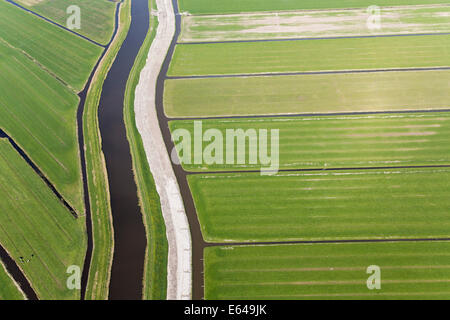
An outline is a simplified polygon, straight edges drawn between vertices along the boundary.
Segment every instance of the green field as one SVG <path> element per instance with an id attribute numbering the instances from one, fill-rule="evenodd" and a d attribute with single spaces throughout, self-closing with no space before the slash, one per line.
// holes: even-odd
<path id="1" fill-rule="evenodd" d="M 0 190 L 3 195 L 0 199 L 0 242 L 23 271 L 40 299 L 78 299 L 80 292 L 76 290 L 68 290 L 66 286 L 68 275 L 66 271 L 69 266 L 76 265 L 82 268 L 86 246 L 85 223 L 85 218 L 75 219 L 39 177 L 9 144 L 6 139 L 1 139 L 0 144 Z"/>
<path id="2" fill-rule="evenodd" d="M 420 36 L 369 38 L 329 39 L 298 41 L 289 41 L 205 44 L 182 44 L 177 46 L 174 55 L 169 72 L 171 76 L 237 74 L 287 72 L 376 69 L 450 66 L 450 35 L 436 35 L 434 36 Z"/>
<path id="3" fill-rule="evenodd" d="M 24 300 L 25 297 L 17 285 L 7 272 L 1 260 L 0 261 L 0 301 L 3 300 Z"/>
<path id="4" fill-rule="evenodd" d="M 449 299 L 450 265 L 450 242 L 416 242 L 398 243 L 388 242 L 386 243 L 366 243 L 295 245 L 229 247 L 207 248 L 205 252 L 205 299 L 267 299 L 429 299 Z M 366 284 L 368 277 L 367 268 L 372 265 L 379 266 L 381 271 L 381 290 L 369 290 Z"/>
<path id="5" fill-rule="evenodd" d="M 47 70 L 48 72 L 57 77 L 76 90 L 81 91 L 85 84 L 88 78 L 90 73 L 101 53 L 102 48 L 87 41 L 26 12 L 4 1 L 0 1 L 0 19 L 3 23 L 0 29 L 0 41 L 14 47 L 19 52 Z"/>
<path id="6" fill-rule="evenodd" d="M 196 117 L 238 115 L 282 114 L 297 113 L 320 113 L 362 111 L 408 110 L 417 109 L 445 109 L 449 107 L 450 93 L 447 86 L 450 81 L 450 71 L 409 72 L 394 72 L 284 76 L 207 79 L 193 79 L 167 80 L 164 101 L 165 113 L 170 117 Z"/>
<path id="7" fill-rule="evenodd" d="M 195 164 L 195 152 L 192 147 L 190 162 L 183 165 L 184 169 L 191 171 L 244 170 L 268 167 L 259 161 L 260 146 L 258 142 L 259 130 L 268 130 L 268 152 L 270 156 L 271 140 L 270 130 L 279 130 L 279 158 L 280 168 L 288 169 L 297 168 L 322 168 L 421 165 L 431 165 L 450 164 L 450 146 L 445 142 L 450 141 L 450 115 L 446 113 L 435 113 L 431 114 L 392 114 L 328 117 L 329 116 L 318 117 L 266 118 L 202 120 L 203 133 L 210 129 L 219 129 L 224 140 L 222 151 L 223 155 L 222 162 L 210 164 L 204 161 L 200 164 Z M 238 164 L 236 160 L 239 153 L 237 146 L 237 140 L 234 140 L 235 164 L 228 164 L 224 161 L 226 154 L 226 143 L 233 142 L 226 139 L 226 130 L 237 130 L 241 129 L 253 136 L 251 143 L 248 137 L 245 144 L 245 164 Z M 172 133 L 178 129 L 187 129 L 194 138 L 194 123 L 191 119 L 169 122 Z M 209 141 L 204 141 L 202 150 L 212 143 Z M 250 158 L 258 159 L 257 163 L 251 164 Z M 256 135 L 247 130 L 255 130 Z M 250 145 L 257 146 L 253 150 Z"/>
<path id="8" fill-rule="evenodd" d="M 167 273 L 168 245 L 165 224 L 162 214 L 160 200 L 152 174 L 149 167 L 141 136 L 136 125 L 136 115 L 134 111 L 135 92 L 139 81 L 141 72 L 146 63 L 150 47 L 156 35 L 156 30 L 158 26 L 158 19 L 154 16 L 150 14 L 150 29 L 136 59 L 127 83 L 124 102 L 125 112 L 125 121 L 127 132 L 127 137 L 130 143 L 134 174 L 137 187 L 140 205 L 146 230 L 147 240 L 146 256 L 144 266 L 143 292 L 142 295 L 143 300 L 165 300 L 167 297 Z M 156 11 L 156 2 L 153 0 L 149 0 L 149 7 Z"/>
<path id="9" fill-rule="evenodd" d="M 259 11 L 272 11 L 289 10 L 312 9 L 345 8 L 363 8 L 374 4 L 374 1 L 364 0 L 323 0 L 319 1 L 315 0 L 280 0 L 272 1 L 250 0 L 229 0 L 225 1 L 221 0 L 179 0 L 181 12 L 187 11 L 191 14 L 231 13 Z M 375 5 L 382 6 L 398 6 L 409 5 L 432 4 L 439 4 L 448 3 L 448 0 L 378 0 Z"/>
<path id="10" fill-rule="evenodd" d="M 188 178 L 205 240 L 211 242 L 313 240 L 413 238 L 448 237 L 450 222 L 448 215 L 450 207 L 450 169 L 434 169 L 401 169 L 301 172 L 283 172 L 273 176 L 262 176 L 258 173 L 216 174 L 206 174 L 190 175 Z"/>
<path id="11" fill-rule="evenodd" d="M 103 0 L 73 0 L 69 3 L 65 0 L 43 0 L 37 1 L 31 0 L 17 0 L 18 3 L 31 10 L 65 27 L 69 15 L 65 12 L 70 5 L 75 5 L 80 7 L 81 15 L 81 30 L 72 30 L 102 44 L 108 43 L 113 33 L 114 28 L 115 12 L 116 5 L 113 1 Z"/>
<path id="12" fill-rule="evenodd" d="M 378 30 L 372 30 L 367 27 L 367 13 L 366 8 L 346 10 L 327 10 L 288 12 L 273 13 L 269 12 L 263 12 L 228 15 L 195 15 L 182 17 L 182 28 L 179 42 L 217 41 L 261 39 L 345 36 L 366 35 L 420 33 L 450 32 L 450 22 L 448 18 L 450 11 L 450 6 L 411 6 L 409 7 L 382 8 L 382 28 Z"/>
<path id="13" fill-rule="evenodd" d="M 79 100 L 74 93 L 22 54 L 0 42 L 0 94 L 0 127 L 14 139 L 53 183 L 58 190 L 76 210 L 80 214 L 84 213 L 84 206 L 82 191 L 81 173 L 77 140 L 76 121 L 76 111 Z"/>

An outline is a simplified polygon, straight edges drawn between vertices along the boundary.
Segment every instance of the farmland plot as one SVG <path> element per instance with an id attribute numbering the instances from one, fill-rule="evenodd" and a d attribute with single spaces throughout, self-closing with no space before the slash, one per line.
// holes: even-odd
<path id="1" fill-rule="evenodd" d="M 4 1 L 0 1 L 0 19 L 2 23 L 0 30 L 0 41 L 14 48 L 28 58 L 44 68 L 50 73 L 77 91 L 81 91 L 85 84 L 94 66 L 102 51 L 102 48 L 28 13 Z"/>
<path id="2" fill-rule="evenodd" d="M 297 172 L 282 172 L 272 176 L 262 176 L 258 173 L 206 174 L 189 175 L 188 179 L 202 228 L 204 238 L 211 242 L 232 242 L 310 240 L 377 239 L 404 238 L 436 238 L 449 236 L 450 219 L 448 214 L 450 209 L 450 168 L 429 168 L 422 169 L 351 170 L 347 171 Z"/>
<path id="3" fill-rule="evenodd" d="M 33 62 L 19 52 L 7 46 L 0 42 L 0 67 L 2 71 L 0 75 L 0 128 L 7 132 L 22 148 L 52 182 L 58 190 L 65 198 L 81 215 L 84 211 L 84 204 L 82 195 L 81 172 L 77 141 L 76 120 L 76 111 L 79 100 L 76 95 Z"/>
<path id="4" fill-rule="evenodd" d="M 366 243 L 274 245 L 268 246 L 222 247 L 207 248 L 205 252 L 205 299 L 211 299 L 360 299 L 450 299 L 449 285 L 450 279 L 450 242 L 387 242 L 385 243 Z M 369 276 L 366 272 L 368 267 L 373 265 L 378 266 L 381 272 L 380 290 L 369 290 L 366 283 Z"/>
<path id="5" fill-rule="evenodd" d="M 217 149 L 225 156 L 219 162 L 209 164 L 205 161 L 195 163 L 196 156 L 195 149 L 191 148 L 191 158 L 182 166 L 188 171 L 246 170 L 258 170 L 267 166 L 260 161 L 258 137 L 260 130 L 268 130 L 268 155 L 270 156 L 272 130 L 279 130 L 279 164 L 281 169 L 332 168 L 387 166 L 441 165 L 450 163 L 450 145 L 445 142 L 450 141 L 450 115 L 446 113 L 434 113 L 432 114 L 385 114 L 333 117 L 329 116 L 278 118 L 261 118 L 205 120 L 200 123 L 203 135 L 210 129 L 219 130 L 224 141 L 222 148 Z M 244 143 L 244 163 L 240 164 L 237 161 L 242 152 L 238 147 L 238 139 L 227 141 L 227 130 L 237 132 L 240 128 L 248 135 Z M 169 122 L 172 133 L 180 129 L 187 129 L 194 138 L 194 120 L 178 120 Z M 233 164 L 226 164 L 227 143 L 234 145 L 235 160 Z M 202 151 L 206 149 L 212 142 L 204 138 Z M 179 153 L 182 157 L 182 145 L 177 143 Z M 251 159 L 257 159 L 256 163 L 251 163 Z"/>
<path id="6" fill-rule="evenodd" d="M 298 72 L 319 71 L 406 68 L 420 68 L 450 66 L 450 35 L 436 35 L 432 36 L 416 36 L 371 38 L 326 39 L 294 41 L 251 42 L 244 43 L 182 44 L 177 46 L 169 72 L 169 76 L 211 75 Z"/>

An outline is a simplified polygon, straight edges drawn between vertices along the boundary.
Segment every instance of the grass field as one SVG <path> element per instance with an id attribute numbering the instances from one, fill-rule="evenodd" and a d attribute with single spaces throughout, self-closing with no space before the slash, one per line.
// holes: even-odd
<path id="1" fill-rule="evenodd" d="M 374 1 L 364 0 L 343 0 L 339 1 L 333 0 L 323 0 L 319 1 L 315 0 L 280 0 L 272 1 L 250 0 L 229 0 L 225 1 L 221 0 L 179 0 L 181 12 L 187 11 L 191 14 L 231 13 L 259 11 L 272 11 L 289 10 L 312 9 L 345 8 L 363 8 L 374 4 Z M 438 4 L 448 3 L 448 0 L 379 0 L 375 2 L 379 6 L 401 6 L 405 5 Z"/>
<path id="2" fill-rule="evenodd" d="M 108 43 L 113 33 L 115 20 L 115 11 L 116 5 L 114 1 L 102 0 L 73 0 L 69 3 L 65 0 L 45 0 L 41 1 L 17 0 L 18 3 L 31 10 L 65 27 L 69 15 L 65 12 L 70 5 L 75 5 L 81 8 L 81 29 L 74 31 L 102 44 Z"/>
<path id="3" fill-rule="evenodd" d="M 343 299 L 450 299 L 448 283 L 450 279 L 450 242 L 418 242 L 398 243 L 388 242 L 386 243 L 366 243 L 295 245 L 224 247 L 207 248 L 205 252 L 205 299 L 212 299 Z M 365 284 L 370 275 L 365 272 L 370 265 L 379 266 L 381 271 L 381 290 L 369 290 Z"/>
<path id="4" fill-rule="evenodd" d="M 0 191 L 3 195 L 0 199 L 0 241 L 25 274 L 40 299 L 74 299 L 79 298 L 79 291 L 66 289 L 66 281 L 69 275 L 65 272 L 69 266 L 76 265 L 82 268 L 86 245 L 85 232 L 85 222 L 83 218 L 75 219 L 44 183 L 10 145 L 4 138 L 0 143 Z"/>
<path id="5" fill-rule="evenodd" d="M 130 143 L 134 174 L 137 187 L 140 205 L 146 232 L 147 240 L 146 255 L 144 267 L 143 292 L 143 300 L 165 300 L 167 297 L 167 267 L 168 245 L 166 235 L 165 223 L 162 214 L 159 196 L 152 174 L 149 167 L 141 136 L 136 126 L 136 116 L 134 110 L 135 91 L 139 82 L 140 74 L 146 63 L 150 47 L 156 35 L 156 30 L 159 22 L 155 16 L 150 15 L 150 29 L 136 59 L 128 80 L 124 100 L 125 110 L 124 114 L 127 131 L 127 137 Z M 156 2 L 153 0 L 149 0 L 149 7 L 156 10 Z"/>
<path id="6" fill-rule="evenodd" d="M 47 70 L 53 75 L 66 83 L 77 91 L 81 91 L 94 65 L 101 53 L 102 48 L 87 41 L 26 12 L 4 1 L 0 1 L 0 20 L 3 22 L 0 31 L 0 40 L 7 43 L 19 52 Z"/>
<path id="7" fill-rule="evenodd" d="M 423 165 L 431 165 L 450 164 L 450 147 L 446 142 L 450 140 L 450 115 L 446 113 L 431 114 L 409 114 L 345 116 L 335 117 L 303 117 L 281 118 L 202 120 L 203 132 L 210 129 L 218 129 L 226 139 L 226 130 L 232 129 L 255 130 L 265 129 L 269 131 L 279 129 L 279 138 L 280 168 L 288 169 L 297 168 L 319 168 Z M 186 170 L 195 171 L 239 170 L 258 169 L 266 166 L 259 162 L 255 164 L 249 163 L 250 155 L 258 157 L 259 148 L 255 149 L 256 153 L 251 151 L 247 138 L 245 149 L 245 164 L 231 164 L 221 163 L 208 165 L 204 162 L 200 164 L 194 164 L 194 150 L 191 150 L 191 163 L 182 165 Z M 194 138 L 194 124 L 192 120 L 170 121 L 171 132 L 178 129 L 187 129 Z M 203 151 L 212 142 L 203 142 Z M 226 156 L 226 146 L 225 141 L 222 151 Z M 258 141 L 253 139 L 252 143 L 258 146 Z M 235 155 L 239 155 L 235 142 Z M 270 155 L 270 132 L 268 149 Z"/>
<path id="8" fill-rule="evenodd" d="M 434 36 L 417 36 L 373 38 L 327 39 L 299 41 L 289 41 L 205 44 L 182 44 L 177 46 L 169 72 L 169 76 L 209 75 L 288 72 L 320 71 L 325 70 L 348 70 L 402 68 L 450 66 L 450 35 L 436 35 Z"/>
<path id="9" fill-rule="evenodd" d="M 84 213 L 84 204 L 82 195 L 81 174 L 78 151 L 76 125 L 76 111 L 79 99 L 74 93 L 22 54 L 0 42 L 0 94 L 0 127 L 10 135 L 25 151 L 50 180 L 65 198 L 80 214 Z"/>
<path id="10" fill-rule="evenodd" d="M 14 281 L 7 272 L 3 264 L 0 259 L 0 300 L 24 300 L 25 298 L 23 294 L 16 283 Z"/>
<path id="11" fill-rule="evenodd" d="M 447 215 L 450 208 L 449 194 L 450 180 L 450 169 L 436 169 L 402 169 L 302 172 L 285 172 L 272 176 L 262 176 L 258 173 L 192 175 L 188 177 L 205 240 L 213 242 L 310 240 L 416 238 L 442 237 L 449 236 L 450 220 Z"/>
<path id="12" fill-rule="evenodd" d="M 418 6 L 390 8 L 382 8 L 382 28 L 378 30 L 372 30 L 367 27 L 368 14 L 365 8 L 348 10 L 327 10 L 288 12 L 263 12 L 228 15 L 214 15 L 182 16 L 182 31 L 178 42 L 217 41 L 259 39 L 288 38 L 317 37 L 348 36 L 363 35 L 421 33 L 450 32 L 450 22 L 448 18 L 450 11 L 450 6 L 432 6 L 428 7 Z"/>
<path id="13" fill-rule="evenodd" d="M 314 75 L 261 77 L 208 79 L 193 79 L 167 80 L 164 101 L 166 114 L 170 117 L 196 117 L 236 115 L 283 114 L 294 113 L 320 113 L 362 111 L 406 110 L 419 109 L 447 109 L 450 96 L 448 85 L 450 78 L 450 71 L 438 71 L 416 72 L 394 72 Z"/>

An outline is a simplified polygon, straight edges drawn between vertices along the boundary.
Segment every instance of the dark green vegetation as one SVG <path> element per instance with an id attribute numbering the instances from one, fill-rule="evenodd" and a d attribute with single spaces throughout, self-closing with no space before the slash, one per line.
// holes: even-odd
<path id="1" fill-rule="evenodd" d="M 17 285 L 7 272 L 2 262 L 0 260 L 0 300 L 24 300 L 25 297 Z"/>
<path id="2" fill-rule="evenodd" d="M 268 130 L 268 151 L 270 156 L 270 130 L 279 130 L 280 169 L 309 168 L 334 168 L 418 165 L 435 165 L 450 164 L 450 146 L 445 142 L 450 140 L 450 115 L 446 113 L 435 113 L 431 114 L 407 114 L 343 116 L 335 117 L 328 116 L 279 118 L 202 120 L 202 128 L 204 133 L 210 129 L 219 129 L 224 139 L 222 151 L 226 156 L 226 136 L 226 131 L 242 129 L 254 138 L 245 142 L 245 164 L 236 164 L 216 163 L 208 165 L 204 162 L 200 164 L 194 164 L 194 150 L 191 150 L 191 164 L 183 164 L 184 168 L 191 171 L 226 170 L 258 170 L 266 165 L 259 163 L 251 164 L 249 160 L 251 156 L 258 157 L 258 142 L 259 130 Z M 178 129 L 187 129 L 194 138 L 194 124 L 193 120 L 170 121 L 171 132 Z M 211 142 L 203 141 L 203 151 Z M 238 155 L 237 140 L 235 140 L 235 155 Z M 250 148 L 250 144 L 257 147 L 254 149 Z M 252 129 L 257 134 L 252 134 Z"/>
<path id="3" fill-rule="evenodd" d="M 180 6 L 180 11 L 187 11 L 191 14 L 231 13 L 262 11 L 298 10 L 303 9 L 319 9 L 342 8 L 356 8 L 367 7 L 375 3 L 369 0 L 342 0 L 338 1 L 334 0 L 273 0 L 275 1 L 260 0 L 179 0 Z M 448 3 L 448 0 L 379 0 L 375 2 L 379 6 L 397 6 L 408 5 L 431 4 L 439 4 Z"/>
<path id="4" fill-rule="evenodd" d="M 72 30 L 83 35 L 93 40 L 104 44 L 108 43 L 113 33 L 114 27 L 114 14 L 117 1 L 99 0 L 72 0 L 69 2 L 66 0 L 17 0 L 17 2 L 29 9 L 65 27 L 68 18 L 67 9 L 70 5 L 75 5 L 79 7 L 81 11 L 81 30 Z"/>
<path id="5" fill-rule="evenodd" d="M 205 252 L 205 299 L 450 299 L 449 285 L 450 279 L 450 242 L 416 242 L 398 243 L 379 243 L 328 244 L 228 247 L 207 248 Z M 365 284 L 370 274 L 365 273 L 370 265 L 379 266 L 381 271 L 381 290 L 369 290 Z"/>
<path id="6" fill-rule="evenodd" d="M 361 73 L 258 77 L 207 79 L 194 79 L 170 80 L 166 81 L 165 102 L 165 112 L 170 117 L 196 117 L 238 115 L 282 114 L 295 113 L 321 113 L 367 111 L 407 110 L 422 109 L 447 109 L 450 98 L 450 92 L 447 87 L 450 80 L 450 71 L 423 71 L 417 72 L 410 71 L 404 72 Z"/>
<path id="7" fill-rule="evenodd" d="M 66 286 L 66 281 L 68 277 L 67 268 L 72 265 L 82 266 L 85 249 L 85 218 L 75 219 L 71 214 L 38 176 L 18 154 L 4 138 L 0 142 L 0 191 L 3 196 L 0 199 L 0 242 L 24 272 L 40 299 L 72 299 L 79 298 L 79 290 L 69 290 Z"/>
<path id="8" fill-rule="evenodd" d="M 331 240 L 344 239 L 434 238 L 448 237 L 450 224 L 448 217 L 450 206 L 449 194 L 450 182 L 450 169 L 442 168 L 419 169 L 354 170 L 348 171 L 296 172 L 283 172 L 273 176 L 262 176 L 258 173 L 191 175 L 189 181 L 205 240 L 214 242 L 245 241 Z"/>
<path id="9" fill-rule="evenodd" d="M 445 66 L 450 65 L 450 36 L 446 35 L 427 36 L 417 36 L 377 38 L 327 39 L 304 41 L 288 41 L 208 44 L 182 45 L 177 46 L 169 72 L 170 76 L 233 74 L 315 71 L 403 68 Z"/>
<path id="10" fill-rule="evenodd" d="M 134 107 L 135 90 L 139 80 L 140 74 L 146 63 L 149 49 L 156 34 L 156 30 L 158 23 L 156 16 L 150 15 L 150 28 L 144 43 L 139 53 L 129 77 L 126 90 L 125 102 L 125 113 L 124 113 L 128 139 L 130 143 L 133 162 L 133 168 L 139 196 L 140 204 L 147 235 L 147 242 L 146 257 L 143 284 L 143 299 L 148 300 L 164 300 L 167 296 L 167 265 L 168 245 L 165 230 L 165 225 L 161 210 L 159 196 L 147 161 L 147 157 L 143 146 L 142 139 L 136 126 Z M 150 0 L 149 7 L 155 9 L 155 1 Z"/>
<path id="11" fill-rule="evenodd" d="M 27 57 L 72 88 L 77 91 L 81 91 L 96 61 L 101 54 L 102 48 L 95 45 L 83 39 L 26 12 L 4 1 L 0 1 L 0 18 L 2 22 L 2 27 L 0 30 L 0 38 L 2 42 L 5 42 Z"/>
<path id="12" fill-rule="evenodd" d="M 11 48 L 0 41 L 0 67 L 2 71 L 0 75 L 0 128 L 9 133 L 41 169 L 65 198 L 80 214 L 84 214 L 84 206 L 82 195 L 81 175 L 77 141 L 76 122 L 75 117 L 79 99 L 75 94 L 19 51 Z"/>

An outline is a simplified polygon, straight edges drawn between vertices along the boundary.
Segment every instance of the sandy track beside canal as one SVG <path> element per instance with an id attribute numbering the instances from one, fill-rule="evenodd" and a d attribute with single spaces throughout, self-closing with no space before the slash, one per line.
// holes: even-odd
<path id="1" fill-rule="evenodd" d="M 192 293 L 192 250 L 190 230 L 178 184 L 166 148 L 158 122 L 155 101 L 157 78 L 175 32 L 175 15 L 171 0 L 156 0 L 158 11 L 158 17 L 159 23 L 156 36 L 149 51 L 146 64 L 141 73 L 135 96 L 135 105 L 136 123 L 143 140 L 144 147 L 151 171 L 153 175 L 160 198 L 162 211 L 166 226 L 166 230 L 169 247 L 168 264 L 168 276 L 167 299 L 191 299 Z"/>

